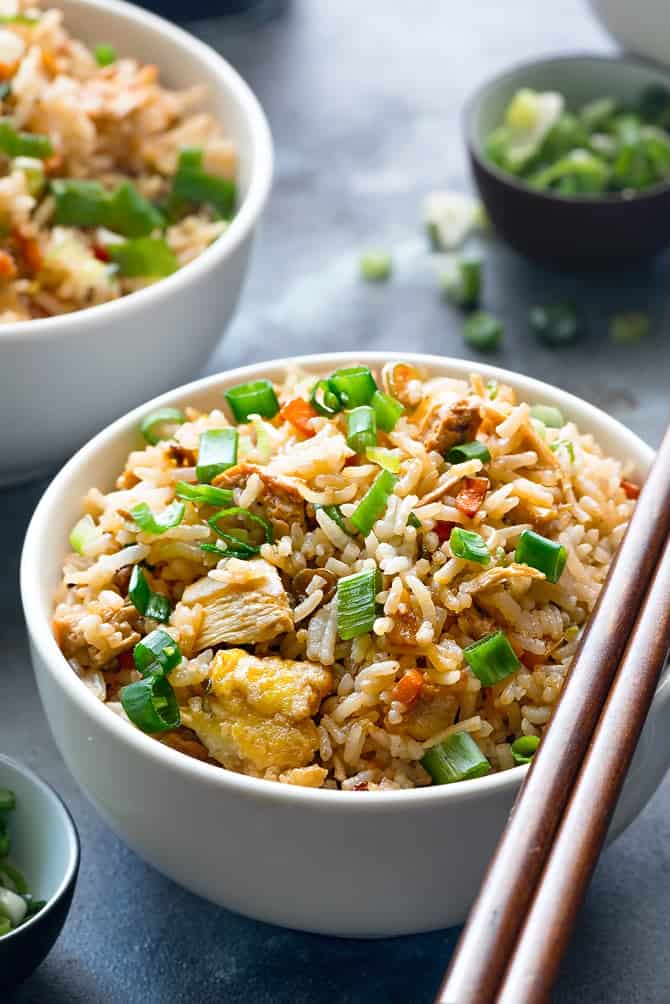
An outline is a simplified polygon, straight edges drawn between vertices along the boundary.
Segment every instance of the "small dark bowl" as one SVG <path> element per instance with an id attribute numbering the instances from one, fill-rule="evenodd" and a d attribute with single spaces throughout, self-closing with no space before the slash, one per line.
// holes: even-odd
<path id="1" fill-rule="evenodd" d="M 75 825 L 65 805 L 52 788 L 26 767 L 0 754 L 0 787 L 7 787 L 15 793 L 17 804 L 11 815 L 10 832 L 12 843 L 10 858 L 25 875 L 30 891 L 36 898 L 47 900 L 46 906 L 32 918 L 9 934 L 0 938 L 0 1001 L 14 987 L 26 978 L 43 960 L 52 947 L 61 931 L 70 907 L 78 872 L 80 856 L 79 840 Z"/>
<path id="2" fill-rule="evenodd" d="M 635 59 L 617 56 L 577 55 L 547 59 L 520 65 L 490 80 L 480 88 L 466 106 L 464 125 L 469 158 L 480 196 L 494 227 L 510 244 L 524 255 L 546 262 L 579 267 L 596 267 L 648 257 L 670 245 L 670 184 L 665 183 L 631 198 L 614 195 L 599 197 L 569 197 L 536 191 L 491 163 L 485 155 L 485 141 L 490 132 L 502 122 L 505 109 L 516 91 L 523 87 L 561 92 L 566 100 L 566 108 L 572 109 L 596 97 L 611 96 L 630 103 L 650 84 L 661 84 L 670 89 L 670 72 Z"/>

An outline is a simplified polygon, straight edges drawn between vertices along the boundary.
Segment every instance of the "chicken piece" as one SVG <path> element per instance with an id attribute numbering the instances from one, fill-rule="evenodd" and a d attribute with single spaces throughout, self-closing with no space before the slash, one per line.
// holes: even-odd
<path id="1" fill-rule="evenodd" d="M 294 523 L 304 529 L 306 525 L 305 514 L 305 503 L 296 486 L 289 479 L 270 474 L 260 466 L 249 463 L 241 463 L 227 470 L 216 477 L 212 483 L 217 487 L 230 488 L 243 487 L 251 474 L 257 474 L 263 483 L 264 493 L 259 502 L 267 518 L 272 524 L 283 523 L 290 528 Z"/>
<path id="2" fill-rule="evenodd" d="M 460 585 L 459 592 L 466 594 L 472 594 L 486 590 L 514 580 L 545 580 L 545 574 L 529 565 L 514 563 L 507 566 L 496 566 L 485 571 Z"/>
<path id="3" fill-rule="evenodd" d="M 261 774 L 268 770 L 284 770 L 308 766 L 319 746 L 317 729 L 312 717 L 318 711 L 322 698 L 332 690 L 332 673 L 319 664 L 293 661 L 275 657 L 258 658 L 238 648 L 217 652 L 211 666 L 211 688 L 206 702 L 191 701 L 191 707 L 183 712 L 184 722 L 196 733 L 211 755 L 228 768 L 254 774 Z"/>
<path id="4" fill-rule="evenodd" d="M 420 625 L 420 620 L 412 609 L 408 609 L 402 613 L 393 614 L 394 625 L 391 631 L 387 634 L 386 638 L 392 645 L 404 648 L 408 647 L 413 648 L 417 646 L 416 635 Z"/>
<path id="5" fill-rule="evenodd" d="M 202 621 L 193 645 L 194 653 L 219 644 L 250 644 L 268 641 L 293 628 L 293 619 L 287 595 L 276 569 L 263 559 L 243 561 L 231 557 L 224 566 L 213 570 L 187 587 L 182 595 L 181 604 L 188 606 L 199 605 L 203 612 Z"/>
<path id="6" fill-rule="evenodd" d="M 474 440 L 480 423 L 479 406 L 472 403 L 467 399 L 448 401 L 427 397 L 420 405 L 412 419 L 419 429 L 419 437 L 423 442 L 427 451 L 436 451 L 444 456 L 454 445 Z"/>

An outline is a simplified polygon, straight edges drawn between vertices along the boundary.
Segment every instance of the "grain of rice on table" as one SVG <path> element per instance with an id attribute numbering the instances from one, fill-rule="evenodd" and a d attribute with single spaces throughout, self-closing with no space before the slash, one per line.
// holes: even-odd
<path id="1" fill-rule="evenodd" d="M 134 655 L 136 643 L 161 628 L 177 643 L 182 660 L 167 676 L 178 706 L 179 722 L 155 737 L 188 755 L 252 776 L 308 786 L 372 791 L 430 785 L 434 780 L 423 758 L 465 732 L 494 772 L 515 766 L 512 744 L 522 737 L 540 737 L 550 720 L 579 639 L 630 517 L 636 492 L 626 469 L 568 420 L 559 429 L 541 424 L 511 388 L 494 382 L 429 377 L 404 364 L 390 364 L 375 375 L 378 386 L 405 405 L 390 432 L 376 431 L 378 454 L 355 453 L 347 441 L 347 409 L 328 418 L 309 404 L 316 376 L 290 369 L 269 394 L 277 403 L 236 423 L 225 405 L 207 414 L 191 408 L 153 444 L 138 440 L 112 490 L 93 485 L 84 500 L 75 551 L 66 557 L 54 614 L 55 637 L 73 669 L 98 698 L 124 717 L 124 689 L 140 679 Z M 214 487 L 228 491 L 226 504 L 184 499 L 181 520 L 169 528 L 139 526 L 132 512 L 143 502 L 158 520 L 173 503 L 178 483 L 196 484 L 202 434 L 211 429 L 236 429 L 238 453 L 235 464 L 213 476 Z M 339 581 L 359 571 L 374 585 L 367 623 L 351 638 L 338 620 Z M 491 684 L 468 663 L 468 646 L 501 631 L 519 662 Z M 565 564 L 557 582 L 517 557 L 517 545 L 530 530 L 563 549 Z M 357 506 L 381 474 L 380 459 L 397 471 L 366 536 L 355 530 Z M 164 624 L 151 617 L 128 592 L 132 572 L 138 566 L 150 591 L 167 599 Z M 461 529 L 477 534 L 485 564 L 453 553 Z M 462 443 L 477 443 L 474 459 L 449 453 Z"/>
<path id="2" fill-rule="evenodd" d="M 41 9 L 29 0 L 0 0 L 0 323 L 49 317 L 114 300 L 157 281 L 193 260 L 223 233 L 234 210 L 237 163 L 236 148 L 213 116 L 201 110 L 206 88 L 198 85 L 177 92 L 160 85 L 159 68 L 115 52 L 102 38 L 89 45 L 76 38 L 76 24 L 57 9 Z"/>

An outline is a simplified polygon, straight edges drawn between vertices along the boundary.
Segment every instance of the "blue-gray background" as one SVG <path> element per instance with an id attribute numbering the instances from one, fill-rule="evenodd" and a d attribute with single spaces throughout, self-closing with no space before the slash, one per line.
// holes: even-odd
<path id="1" fill-rule="evenodd" d="M 230 59 L 256 90 L 268 114 L 276 145 L 276 180 L 240 310 L 207 371 L 276 356 L 336 348 L 386 348 L 472 355 L 461 343 L 458 315 L 440 302 L 419 226 L 421 197 L 432 187 L 469 185 L 460 130 L 461 105 L 480 80 L 516 61 L 548 53 L 611 48 L 580 0 L 549 4 L 531 0 L 458 2 L 454 0 L 297 0 L 276 17 L 253 25 L 221 18 L 188 25 Z M 18 559 L 25 526 L 44 485 L 35 485 L 3 494 L 0 559 L 0 749 L 27 762 L 57 787 L 73 810 L 83 840 L 82 868 L 72 914 L 54 952 L 14 998 L 16 1004 L 169 1004 L 209 999 L 234 1004 L 397 1004 L 430 1003 L 457 932 L 379 942 L 342 941 L 284 931 L 238 917 L 189 895 L 142 863 L 101 822 L 70 779 L 51 740 L 35 693 L 17 592 Z M 667 258 L 611 276 L 576 277 L 532 267 L 492 240 L 487 248 L 485 305 L 503 318 L 508 332 L 497 362 L 551 380 L 605 408 L 656 445 L 668 415 L 668 352 L 664 343 L 669 265 Z M 642 815 L 603 858 L 585 904 L 554 1000 L 559 1003 L 630 1004 L 670 1001 L 670 784 L 668 780 Z M 581 303 L 589 328 L 581 344 L 556 354 L 535 344 L 525 330 L 529 304 L 568 296 Z M 638 347 L 616 347 L 606 339 L 607 316 L 628 307 L 650 310 L 655 332 Z M 372 243 L 394 248 L 397 266 L 391 283 L 379 288 L 356 281 L 359 249 Z M 435 895 L 449 895 L 435 876 Z"/>

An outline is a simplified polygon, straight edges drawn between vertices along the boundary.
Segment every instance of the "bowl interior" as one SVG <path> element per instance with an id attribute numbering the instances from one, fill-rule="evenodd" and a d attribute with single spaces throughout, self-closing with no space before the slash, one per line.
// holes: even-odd
<path id="1" fill-rule="evenodd" d="M 56 795 L 45 783 L 4 757 L 0 755 L 0 786 L 11 789 L 16 794 L 16 808 L 10 815 L 11 860 L 26 878 L 30 892 L 38 899 L 53 900 L 68 885 L 77 861 L 77 838 L 69 815 Z"/>

